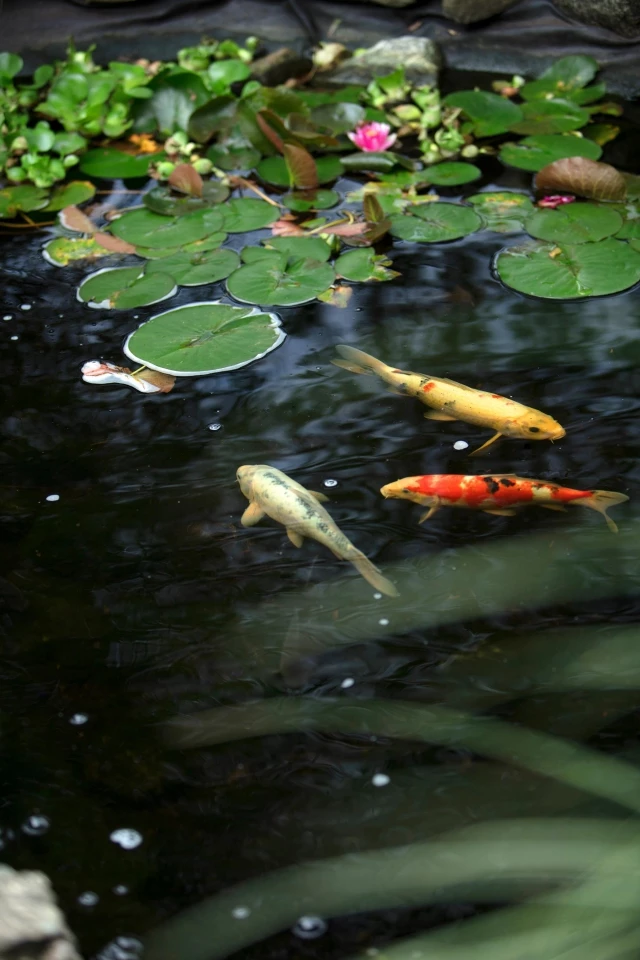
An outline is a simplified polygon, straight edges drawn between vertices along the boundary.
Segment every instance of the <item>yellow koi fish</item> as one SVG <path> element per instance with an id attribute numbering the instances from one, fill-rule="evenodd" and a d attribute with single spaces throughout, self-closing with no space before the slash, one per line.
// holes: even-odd
<path id="1" fill-rule="evenodd" d="M 329 499 L 323 494 L 309 491 L 279 470 L 267 465 L 242 465 L 237 471 L 237 478 L 243 493 L 250 502 L 241 519 L 242 526 L 249 527 L 257 523 L 266 515 L 284 525 L 290 541 L 297 547 L 301 547 L 305 536 L 316 540 L 330 549 L 336 557 L 350 561 L 364 578 L 376 589 L 389 596 L 397 596 L 398 592 L 394 586 L 361 551 L 357 549 L 341 531 L 320 502 Z"/>
<path id="2" fill-rule="evenodd" d="M 472 453 L 476 454 L 485 449 L 502 436 L 533 440 L 556 440 L 565 436 L 565 429 L 549 415 L 505 397 L 475 389 L 451 380 L 394 368 L 359 350 L 347 345 L 337 345 L 336 349 L 342 358 L 332 360 L 335 365 L 359 374 L 376 374 L 396 393 L 406 396 L 414 396 L 431 409 L 424 414 L 427 419 L 441 421 L 459 420 L 478 426 L 495 430 L 496 434 Z"/>

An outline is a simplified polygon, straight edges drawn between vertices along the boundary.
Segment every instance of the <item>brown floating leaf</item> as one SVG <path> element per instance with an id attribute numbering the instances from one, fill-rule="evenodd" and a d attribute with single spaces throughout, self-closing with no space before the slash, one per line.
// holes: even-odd
<path id="1" fill-rule="evenodd" d="M 186 194 L 190 196 L 201 197 L 203 190 L 203 181 L 200 175 L 191 164 L 185 163 L 177 165 L 172 172 L 168 179 L 169 185 L 179 192 Z"/>
<path id="2" fill-rule="evenodd" d="M 626 195 L 626 184 L 623 176 L 613 166 L 581 157 L 570 157 L 555 161 L 542 168 L 537 174 L 535 180 L 536 190 L 540 193 L 568 192 L 586 198 L 599 200 L 622 201 Z"/>
<path id="3" fill-rule="evenodd" d="M 76 205 L 70 205 L 61 210 L 59 214 L 59 220 L 62 226 L 73 231 L 92 235 L 98 230 L 95 225 Z"/>
<path id="4" fill-rule="evenodd" d="M 119 238 L 107 233 L 101 232 L 95 232 L 94 237 L 95 241 L 103 248 L 110 252 L 128 254 L 135 254 L 137 250 L 135 246 Z"/>
<path id="5" fill-rule="evenodd" d="M 353 293 L 353 287 L 339 284 L 318 295 L 317 299 L 335 307 L 346 308 Z"/>
<path id="6" fill-rule="evenodd" d="M 317 167 L 315 161 L 309 152 L 302 147 L 284 143 L 282 148 L 293 187 L 303 190 L 315 190 L 318 185 Z"/>
<path id="7" fill-rule="evenodd" d="M 271 224 L 271 228 L 273 236 L 303 236 L 307 233 L 302 227 L 288 219 L 282 218 Z"/>
<path id="8" fill-rule="evenodd" d="M 333 226 L 322 227 L 321 232 L 338 236 L 347 237 L 361 236 L 369 229 L 369 225 L 365 222 L 353 222 L 351 223 L 337 224 Z"/>
<path id="9" fill-rule="evenodd" d="M 176 378 L 174 376 L 151 369 L 147 368 L 135 374 L 135 378 L 149 383 L 158 388 L 158 392 L 166 393 L 170 392 L 174 387 Z"/>

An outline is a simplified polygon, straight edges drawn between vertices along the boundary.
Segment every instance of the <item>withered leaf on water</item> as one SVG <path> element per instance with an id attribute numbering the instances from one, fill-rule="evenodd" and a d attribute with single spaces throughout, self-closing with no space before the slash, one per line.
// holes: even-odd
<path id="1" fill-rule="evenodd" d="M 58 216 L 61 225 L 67 229 L 82 233 L 93 234 L 97 232 L 97 227 L 76 205 L 70 205 L 61 210 Z"/>
<path id="2" fill-rule="evenodd" d="M 583 157 L 575 156 L 557 160 L 542 168 L 537 174 L 535 180 L 536 190 L 540 193 L 568 192 L 589 199 L 619 201 L 625 198 L 627 189 L 624 177 L 613 166 Z"/>

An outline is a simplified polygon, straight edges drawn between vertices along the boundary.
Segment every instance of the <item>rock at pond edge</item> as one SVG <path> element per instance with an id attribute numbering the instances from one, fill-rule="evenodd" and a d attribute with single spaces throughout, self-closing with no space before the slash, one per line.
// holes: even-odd
<path id="1" fill-rule="evenodd" d="M 404 67 L 407 80 L 417 85 L 437 84 L 439 70 L 442 64 L 442 57 L 438 45 L 430 38 L 405 35 L 397 38 L 380 41 L 357 56 L 352 57 L 332 72 L 323 75 L 323 82 L 333 85 L 366 85 L 374 78 L 387 75 L 395 70 L 400 66 Z"/>

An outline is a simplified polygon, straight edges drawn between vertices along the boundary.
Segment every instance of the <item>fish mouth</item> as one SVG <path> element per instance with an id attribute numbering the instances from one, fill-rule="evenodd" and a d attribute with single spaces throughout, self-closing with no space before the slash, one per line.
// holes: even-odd
<path id="1" fill-rule="evenodd" d="M 384 496 L 382 497 L 388 498 L 390 494 L 388 489 L 390 485 L 383 485 L 385 486 L 381 487 L 379 492 Z"/>
<path id="2" fill-rule="evenodd" d="M 566 436 L 566 430 L 560 426 L 554 433 L 550 434 L 549 438 L 552 442 L 561 439 Z"/>

